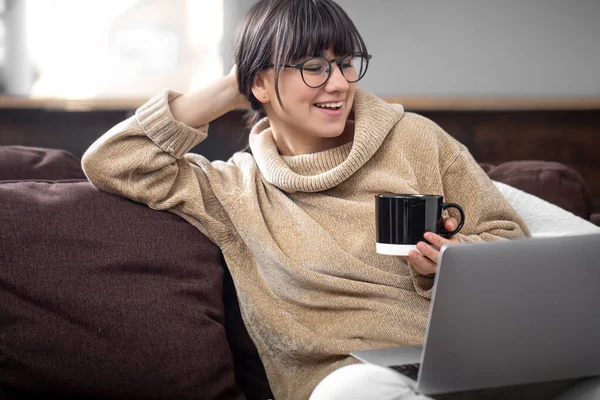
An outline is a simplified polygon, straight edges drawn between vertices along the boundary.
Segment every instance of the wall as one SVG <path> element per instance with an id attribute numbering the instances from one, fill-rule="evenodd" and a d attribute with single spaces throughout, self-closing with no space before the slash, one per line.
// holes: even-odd
<path id="1" fill-rule="evenodd" d="M 600 96 L 600 0 L 338 0 L 354 21 L 374 56 L 370 69 L 361 86 L 379 95 L 392 96 L 430 95 L 435 96 L 521 95 L 544 96 Z M 225 0 L 228 17 L 225 32 L 241 18 L 254 0 Z M 230 55 L 224 54 L 226 67 L 230 65 Z M 229 38 L 224 38 L 224 43 L 234 40 L 231 32 Z"/>
<path id="2" fill-rule="evenodd" d="M 362 85 L 381 95 L 593 95 L 600 96 L 600 0 L 390 0 L 365 1 L 361 0 L 339 0 L 361 31 L 374 56 L 372 68 Z"/>

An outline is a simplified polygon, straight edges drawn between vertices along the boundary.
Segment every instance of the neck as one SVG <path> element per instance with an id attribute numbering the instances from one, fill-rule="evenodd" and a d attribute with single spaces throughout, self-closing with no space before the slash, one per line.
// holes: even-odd
<path id="1" fill-rule="evenodd" d="M 275 143 L 280 154 L 284 156 L 293 156 L 316 153 L 332 149 L 352 141 L 354 136 L 354 120 L 348 120 L 344 130 L 339 136 L 331 138 L 324 138 L 311 136 L 306 134 L 298 136 L 293 136 L 282 134 L 282 130 L 277 129 L 277 126 L 271 125 L 272 132 Z"/>

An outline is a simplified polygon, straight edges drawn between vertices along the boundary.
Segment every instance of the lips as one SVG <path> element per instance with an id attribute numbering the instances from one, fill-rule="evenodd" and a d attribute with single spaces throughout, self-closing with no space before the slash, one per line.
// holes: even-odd
<path id="1" fill-rule="evenodd" d="M 345 102 L 340 100 L 341 101 L 334 101 L 315 103 L 314 106 L 320 111 L 329 117 L 338 117 L 343 114 L 343 111 Z"/>
<path id="2" fill-rule="evenodd" d="M 344 106 L 339 107 L 335 108 L 321 107 L 315 106 L 315 107 L 318 112 L 323 114 L 328 117 L 338 117 L 343 115 L 344 110 Z"/>
<path id="3" fill-rule="evenodd" d="M 337 102 L 317 103 L 314 105 L 317 107 L 325 109 L 338 109 L 342 107 L 343 105 L 343 101 L 339 101 Z"/>

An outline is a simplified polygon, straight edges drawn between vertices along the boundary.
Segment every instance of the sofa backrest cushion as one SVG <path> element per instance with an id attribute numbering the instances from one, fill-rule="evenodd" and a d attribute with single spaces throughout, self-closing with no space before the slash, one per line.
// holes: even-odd
<path id="1" fill-rule="evenodd" d="M 580 174 L 572 168 L 557 162 L 527 160 L 506 162 L 496 166 L 489 164 L 480 164 L 491 179 L 511 186 L 536 196 L 562 208 L 584 219 L 589 220 L 591 211 L 590 199 L 585 182 Z"/>
<path id="2" fill-rule="evenodd" d="M 186 221 L 170 213 L 152 210 L 145 206 L 99 191 L 86 181 L 36 181 L 0 182 L 0 342 L 0 395 L 32 395 L 40 397 L 115 398 L 244 399 L 235 382 L 233 360 L 224 326 L 223 291 L 223 269 L 218 248 Z"/>
<path id="3" fill-rule="evenodd" d="M 46 180 L 67 179 L 84 179 L 86 178 L 81 168 L 79 160 L 70 153 L 66 151 L 58 149 L 51 149 L 23 146 L 0 146 L 0 181 L 9 180 L 42 179 Z"/>

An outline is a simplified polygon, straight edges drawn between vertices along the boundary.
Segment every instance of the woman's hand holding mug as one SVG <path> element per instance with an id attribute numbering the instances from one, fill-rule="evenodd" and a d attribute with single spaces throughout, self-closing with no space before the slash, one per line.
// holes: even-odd
<path id="1" fill-rule="evenodd" d="M 456 235 L 462 228 L 465 221 L 465 213 L 460 205 L 453 203 L 445 203 L 442 196 L 436 195 L 408 194 L 378 194 L 376 198 L 376 251 L 381 254 L 401 256 L 408 261 L 419 274 L 430 275 L 436 273 L 440 250 L 443 245 L 460 243 Z M 444 218 L 442 213 L 449 208 L 455 208 L 460 214 L 460 222 L 453 218 Z"/>
<path id="2" fill-rule="evenodd" d="M 410 262 L 417 272 L 423 275 L 429 275 L 437 273 L 437 264 L 441 247 L 446 244 L 455 244 L 460 243 L 456 235 L 446 238 L 432 232 L 427 232 L 423 235 L 426 241 L 421 241 L 417 243 L 417 247 L 418 251 L 411 250 L 405 259 Z M 444 226 L 447 231 L 454 231 L 458 226 L 458 221 L 453 218 L 444 218 Z"/>

